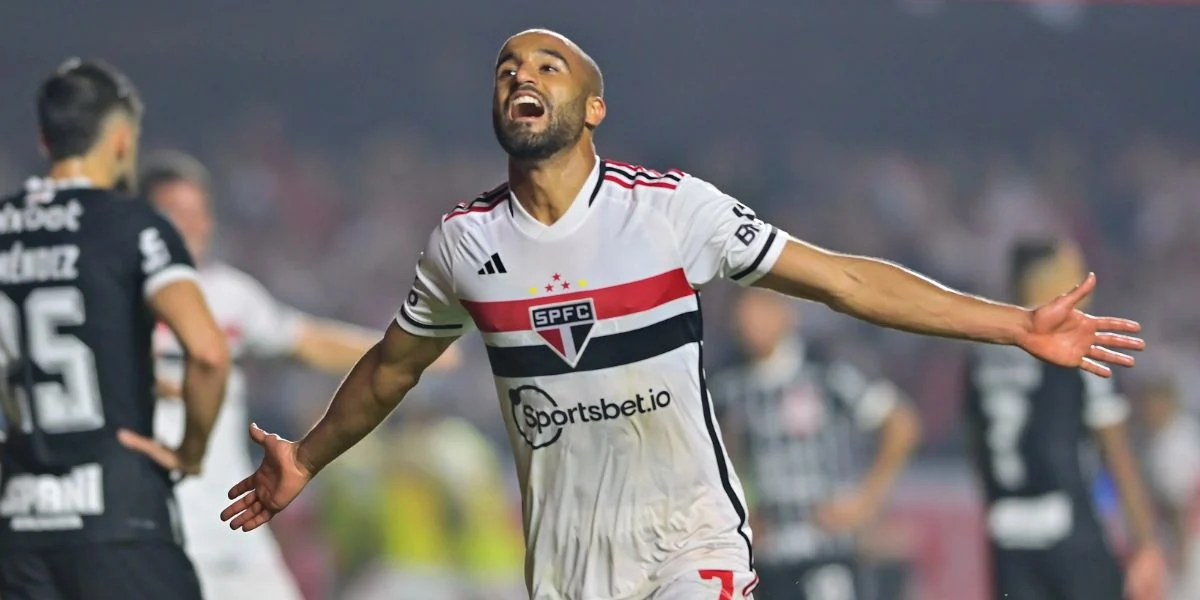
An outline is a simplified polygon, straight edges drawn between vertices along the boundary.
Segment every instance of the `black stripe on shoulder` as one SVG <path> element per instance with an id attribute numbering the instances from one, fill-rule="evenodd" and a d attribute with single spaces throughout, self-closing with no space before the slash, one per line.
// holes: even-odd
<path id="1" fill-rule="evenodd" d="M 744 278 L 754 272 L 759 266 L 765 258 L 770 249 L 773 245 L 778 232 L 773 226 L 769 226 L 770 230 L 767 240 L 760 252 L 752 263 L 746 268 L 731 276 L 732 280 L 737 281 Z"/>
<path id="2" fill-rule="evenodd" d="M 627 164 L 615 164 L 605 161 L 611 172 L 623 176 L 631 181 L 639 179 L 647 181 L 656 181 L 667 180 L 678 183 L 682 180 L 682 172 L 673 169 L 666 172 L 660 172 L 640 166 Z"/>
<path id="3" fill-rule="evenodd" d="M 480 195 L 471 201 L 464 203 L 460 203 L 455 206 L 451 213 L 470 209 L 477 206 L 490 204 L 495 202 L 507 193 L 509 189 L 508 183 L 506 182 L 497 187 Z"/>
<path id="4" fill-rule="evenodd" d="M 409 314 L 406 306 L 402 306 L 400 310 L 400 315 L 405 321 L 412 325 L 423 329 L 432 330 L 451 330 L 460 329 L 464 326 L 451 324 L 445 325 L 436 325 L 423 323 L 417 320 Z"/>

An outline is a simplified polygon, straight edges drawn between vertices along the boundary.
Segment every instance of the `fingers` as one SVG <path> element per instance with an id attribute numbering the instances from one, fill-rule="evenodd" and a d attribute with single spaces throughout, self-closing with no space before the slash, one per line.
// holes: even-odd
<path id="1" fill-rule="evenodd" d="M 270 511 L 260 502 L 256 501 L 251 504 L 250 508 L 239 515 L 230 523 L 231 529 L 235 530 L 240 529 L 245 532 L 251 531 L 270 520 L 274 513 Z"/>
<path id="2" fill-rule="evenodd" d="M 1120 353 L 1098 345 L 1092 345 L 1087 357 L 1096 361 L 1100 361 L 1125 367 L 1132 367 L 1135 363 L 1135 359 L 1127 354 Z"/>
<path id="3" fill-rule="evenodd" d="M 1065 295 L 1072 306 L 1076 306 L 1086 298 L 1094 290 L 1096 283 L 1095 273 L 1089 272 L 1086 278 L 1072 290 Z"/>
<path id="4" fill-rule="evenodd" d="M 1141 325 L 1136 321 L 1121 318 L 1109 317 L 1093 317 L 1096 319 L 1097 330 L 1128 333 L 1136 333 L 1141 331 Z"/>
<path id="5" fill-rule="evenodd" d="M 1095 344 L 1108 347 L 1139 351 L 1145 349 L 1145 342 L 1142 338 L 1113 333 L 1102 332 L 1096 334 L 1095 340 Z"/>
<path id="6" fill-rule="evenodd" d="M 128 429 L 118 429 L 117 436 L 119 443 L 129 449 L 143 454 L 167 470 L 173 470 L 179 467 L 177 455 L 153 439 L 140 435 Z"/>
<path id="7" fill-rule="evenodd" d="M 267 523 L 274 516 L 273 512 L 264 510 L 252 519 L 242 526 L 242 531 L 247 532 L 251 531 Z"/>
<path id="8" fill-rule="evenodd" d="M 1101 377 L 1107 378 L 1111 377 L 1112 373 L 1111 369 L 1096 361 L 1090 358 L 1084 358 L 1080 364 L 1080 368 L 1088 372 Z"/>
<path id="9" fill-rule="evenodd" d="M 252 440 L 259 445 L 265 445 L 270 435 L 262 429 L 258 427 L 256 423 L 251 423 L 249 432 Z"/>
<path id="10" fill-rule="evenodd" d="M 254 488 L 253 483 L 253 474 L 250 475 L 235 485 L 227 492 L 228 499 L 233 500 L 246 493 L 251 491 Z"/>
<path id="11" fill-rule="evenodd" d="M 257 498 L 255 491 L 250 492 L 228 506 L 221 514 L 222 521 L 227 521 L 251 507 L 256 502 Z"/>

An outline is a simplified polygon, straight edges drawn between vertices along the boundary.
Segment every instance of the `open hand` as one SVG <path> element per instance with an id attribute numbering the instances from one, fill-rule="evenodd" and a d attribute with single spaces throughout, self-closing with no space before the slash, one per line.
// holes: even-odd
<path id="1" fill-rule="evenodd" d="M 264 449 L 264 454 L 261 464 L 256 471 L 230 489 L 228 498 L 235 501 L 221 513 L 221 520 L 230 522 L 230 528 L 248 532 L 266 523 L 291 503 L 300 493 L 311 478 L 311 473 L 297 461 L 297 444 L 274 434 L 269 434 L 253 423 L 250 427 L 250 438 Z"/>
<path id="2" fill-rule="evenodd" d="M 1113 349 L 1142 350 L 1145 346 L 1143 339 L 1123 334 L 1140 332 L 1140 324 L 1132 320 L 1109 317 L 1094 317 L 1075 308 L 1095 289 L 1096 281 L 1095 273 L 1089 273 L 1086 279 L 1072 290 L 1033 310 L 1030 330 L 1017 340 L 1017 345 L 1032 355 L 1046 362 L 1064 367 L 1079 368 L 1102 377 L 1111 377 L 1112 370 L 1103 363 L 1131 367 L 1135 362 L 1132 356 Z"/>

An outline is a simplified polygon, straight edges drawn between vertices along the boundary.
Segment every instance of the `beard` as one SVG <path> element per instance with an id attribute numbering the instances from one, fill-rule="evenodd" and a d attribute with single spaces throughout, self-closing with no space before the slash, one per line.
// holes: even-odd
<path id="1" fill-rule="evenodd" d="M 566 104 L 561 111 L 547 104 L 546 113 L 549 117 L 545 129 L 539 132 L 530 131 L 527 124 L 514 122 L 508 119 L 507 115 L 498 110 L 493 110 L 493 126 L 496 137 L 500 145 L 511 158 L 521 161 L 540 161 L 548 158 L 578 141 L 584 129 L 584 117 L 586 97 L 581 95 L 579 99 Z"/>

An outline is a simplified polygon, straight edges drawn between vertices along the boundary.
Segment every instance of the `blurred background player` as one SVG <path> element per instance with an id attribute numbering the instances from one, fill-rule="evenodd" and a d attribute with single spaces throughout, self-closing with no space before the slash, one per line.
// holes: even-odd
<path id="1" fill-rule="evenodd" d="M 1172 563 L 1175 575 L 1172 598 L 1179 600 L 1200 598 L 1200 421 L 1182 406 L 1178 388 L 1172 379 L 1164 377 L 1150 382 L 1143 391 L 1137 404 L 1140 419 L 1146 430 L 1147 449 L 1145 458 L 1150 486 L 1167 524 L 1166 531 L 1172 550 Z"/>
<path id="2" fill-rule="evenodd" d="M 139 184 L 143 196 L 178 228 L 198 266 L 199 282 L 236 362 L 248 358 L 289 358 L 334 375 L 343 376 L 382 335 L 344 323 L 318 319 L 278 302 L 256 279 L 212 256 L 211 247 L 215 221 L 212 210 L 211 183 L 206 167 L 189 155 L 167 150 L 145 160 Z M 225 506 L 228 486 L 250 468 L 251 460 L 244 433 L 249 421 L 245 381 L 241 369 L 233 368 L 223 408 L 214 427 L 209 455 L 201 474 L 177 486 L 187 551 L 194 561 L 207 597 L 232 600 L 266 598 L 285 600 L 301 597 L 269 531 L 256 532 L 248 537 L 239 537 L 211 515 Z M 162 398 L 155 425 L 156 436 L 170 442 L 181 434 L 183 423 L 182 407 L 173 389 L 179 377 L 182 353 L 177 341 L 167 329 L 160 327 L 155 336 L 156 371 Z M 445 364 L 451 364 L 457 358 L 450 352 Z"/>
<path id="3" fill-rule="evenodd" d="M 877 515 L 891 486 L 920 440 L 920 426 L 916 413 L 890 381 L 870 379 L 849 363 L 829 358 L 820 346 L 802 340 L 798 333 L 799 307 L 796 301 L 770 291 L 752 288 L 743 292 L 734 307 L 735 326 L 748 362 L 714 376 L 712 385 L 733 460 L 744 467 L 749 487 L 755 491 L 750 502 L 755 533 L 756 565 L 761 581 L 754 595 L 764 600 L 870 600 L 868 578 L 857 557 L 856 533 Z M 864 431 L 875 435 L 879 450 L 866 473 L 859 465 Z"/>
<path id="4" fill-rule="evenodd" d="M 1127 584 L 1134 600 L 1159 600 L 1165 582 L 1165 566 L 1156 542 L 1154 513 L 1129 446 L 1125 425 L 1130 407 L 1108 379 L 1050 365 L 1003 346 L 981 346 L 974 349 L 967 363 L 967 425 L 987 501 L 986 518 L 996 599 L 1098 600 L 1126 598 Z M 1063 294 L 1086 272 L 1079 249 L 1067 240 L 1017 242 L 1010 256 L 1010 283 L 1015 302 L 1033 307 Z M 1092 502 L 1090 487 L 1095 471 L 1088 463 L 1093 435 L 1121 498 L 1132 546 L 1127 575 L 1113 552 Z"/>
<path id="5" fill-rule="evenodd" d="M 177 476 L 198 473 L 230 368 L 227 347 L 197 285 L 192 260 L 174 227 L 149 207 L 113 191 L 129 188 L 135 171 L 142 106 L 136 91 L 123 74 L 101 62 L 70 60 L 42 83 L 37 96 L 38 131 L 51 167 L 47 177 L 29 179 L 24 192 L 0 200 L 0 392 L 10 427 L 3 457 L 0 538 L 0 594 L 7 600 L 71 600 L 145 598 L 201 599 L 201 592 L 194 569 L 180 545 L 172 488 Z M 187 356 L 181 365 L 184 428 L 176 450 L 137 444 L 137 435 L 150 436 L 155 410 L 151 339 L 156 317 L 179 338 Z"/>

